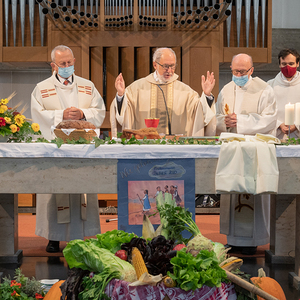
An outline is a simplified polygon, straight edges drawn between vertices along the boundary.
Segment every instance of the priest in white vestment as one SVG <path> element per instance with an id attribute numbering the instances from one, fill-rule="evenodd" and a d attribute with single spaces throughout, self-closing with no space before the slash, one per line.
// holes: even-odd
<path id="1" fill-rule="evenodd" d="M 158 48 L 153 55 L 153 64 L 155 72 L 134 82 L 125 89 L 125 83 L 121 73 L 117 78 L 115 84 L 117 94 L 110 107 L 110 116 L 112 133 L 113 137 L 117 135 L 118 126 L 124 129 L 138 129 L 145 128 L 145 118 L 159 118 L 159 124 L 157 130 L 159 134 L 182 134 L 186 136 L 194 136 L 215 135 L 215 125 L 216 127 L 214 98 L 211 93 L 215 83 L 214 74 L 207 72 L 207 79 L 203 75 L 201 79 L 203 92 L 201 96 L 187 85 L 178 80 L 178 75 L 175 74 L 176 62 L 176 56 L 173 50 L 169 48 Z"/>
<path id="2" fill-rule="evenodd" d="M 234 56 L 231 65 L 232 75 L 232 81 L 223 87 L 219 94 L 216 106 L 217 114 L 217 136 L 222 132 L 232 132 L 241 134 L 254 135 L 257 133 L 268 134 L 274 134 L 276 125 L 277 111 L 273 89 L 265 82 L 257 77 L 252 78 L 252 74 L 254 69 L 252 59 L 248 54 L 239 54 Z M 269 243 L 270 217 L 270 195 L 254 195 L 233 194 L 231 195 L 222 195 L 220 203 L 220 233 L 227 235 L 227 241 L 228 245 L 237 250 L 241 250 L 243 254 L 255 255 L 257 246 Z"/>
<path id="3" fill-rule="evenodd" d="M 40 125 L 40 129 L 44 138 L 51 140 L 55 137 L 51 131 L 51 126 L 56 125 L 64 120 L 85 120 L 90 122 L 99 128 L 104 120 L 105 114 L 105 106 L 102 98 L 92 82 L 83 78 L 79 77 L 74 74 L 74 66 L 75 60 L 72 50 L 68 47 L 61 45 L 56 47 L 52 50 L 51 57 L 52 61 L 51 65 L 54 70 L 53 75 L 49 78 L 37 84 L 31 96 L 31 111 L 32 119 Z M 79 195 L 81 194 L 37 194 L 37 200 L 36 223 L 36 234 L 49 240 L 46 250 L 48 252 L 59 252 L 59 241 L 69 241 L 75 239 L 82 239 L 86 236 L 91 236 L 100 233 L 100 227 L 98 201 L 97 194 Z"/>
<path id="4" fill-rule="evenodd" d="M 276 77 L 268 81 L 268 84 L 273 88 L 277 105 L 278 112 L 277 115 L 276 136 L 280 139 L 285 141 L 288 137 L 288 132 L 289 128 L 288 125 L 285 125 L 285 105 L 291 103 L 289 104 L 294 104 L 300 101 L 300 80 L 299 71 L 296 70 L 299 66 L 299 53 L 294 49 L 282 49 L 278 55 L 279 62 L 279 66 L 281 70 L 276 76 Z M 290 138 L 300 138 L 300 129 L 299 124 L 294 124 L 290 126 Z"/>

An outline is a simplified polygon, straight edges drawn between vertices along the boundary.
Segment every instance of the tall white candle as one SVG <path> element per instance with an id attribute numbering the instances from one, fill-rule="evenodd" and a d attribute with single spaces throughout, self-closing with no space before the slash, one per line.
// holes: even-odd
<path id="1" fill-rule="evenodd" d="M 299 102 L 295 104 L 295 125 L 300 125 L 300 104 Z"/>
<path id="2" fill-rule="evenodd" d="M 290 103 L 285 105 L 285 125 L 294 125 L 294 104 L 290 104 Z"/>

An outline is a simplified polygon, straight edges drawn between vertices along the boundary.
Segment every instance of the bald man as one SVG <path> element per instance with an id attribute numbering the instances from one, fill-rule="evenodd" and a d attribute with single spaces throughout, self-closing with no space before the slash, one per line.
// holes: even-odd
<path id="1" fill-rule="evenodd" d="M 121 74 L 116 78 L 115 85 L 117 94 L 111 105 L 110 112 L 112 135 L 116 137 L 118 124 L 124 129 L 138 129 L 145 128 L 145 118 L 159 118 L 158 133 L 169 134 L 180 134 L 192 136 L 215 135 L 215 125 L 216 127 L 214 98 L 211 94 L 215 81 L 213 73 L 207 72 L 207 79 L 203 75 L 201 79 L 203 92 L 201 96 L 187 85 L 178 80 L 178 75 L 175 74 L 176 62 L 176 56 L 173 50 L 169 48 L 158 48 L 153 55 L 153 65 L 155 72 L 134 82 L 125 89 L 125 82 Z M 168 113 L 166 108 L 168 106 Z"/>
<path id="2" fill-rule="evenodd" d="M 231 63 L 232 81 L 223 87 L 219 94 L 216 105 L 217 115 L 217 136 L 222 132 L 232 132 L 241 134 L 252 135 L 258 133 L 275 135 L 276 130 L 277 112 L 276 103 L 273 89 L 265 82 L 257 77 L 251 78 L 254 70 L 252 58 L 246 54 L 239 54 L 234 56 Z M 224 199 L 228 196 L 222 195 L 220 203 L 221 204 L 220 217 L 220 232 L 227 235 L 227 243 L 235 250 L 240 250 L 244 254 L 255 254 L 257 246 L 269 243 L 269 226 L 270 200 L 269 195 L 230 195 L 230 201 Z"/>

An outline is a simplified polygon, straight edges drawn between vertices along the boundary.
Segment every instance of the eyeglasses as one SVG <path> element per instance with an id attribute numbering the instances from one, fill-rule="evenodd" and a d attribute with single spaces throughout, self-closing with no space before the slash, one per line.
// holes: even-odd
<path id="1" fill-rule="evenodd" d="M 253 66 L 252 66 L 247 70 L 232 70 L 232 74 L 235 75 L 241 74 L 239 75 L 243 76 L 246 75 L 251 69 Z"/>
<path id="2" fill-rule="evenodd" d="M 163 64 L 163 65 L 159 63 L 156 61 L 156 63 L 162 67 L 167 71 L 168 71 L 170 67 L 172 69 L 170 70 L 175 70 L 176 66 L 176 64 L 169 65 L 167 64 Z"/>
<path id="3" fill-rule="evenodd" d="M 66 62 L 60 63 L 59 65 L 54 62 L 53 62 L 55 65 L 61 68 L 65 68 L 73 65 L 73 61 L 72 63 Z"/>

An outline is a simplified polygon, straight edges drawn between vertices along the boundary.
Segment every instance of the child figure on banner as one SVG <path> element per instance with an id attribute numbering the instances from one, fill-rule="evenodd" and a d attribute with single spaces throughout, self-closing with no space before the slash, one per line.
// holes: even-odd
<path id="1" fill-rule="evenodd" d="M 142 200 L 141 199 L 139 195 L 137 193 L 137 195 L 139 199 L 143 205 L 143 212 L 149 211 L 151 208 L 151 207 L 148 196 L 148 190 L 144 190 L 144 196 Z"/>
<path id="2" fill-rule="evenodd" d="M 174 195 L 173 193 L 175 201 L 177 206 L 181 206 L 180 205 L 182 201 L 178 193 L 177 187 L 175 184 L 174 189 Z"/>

